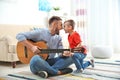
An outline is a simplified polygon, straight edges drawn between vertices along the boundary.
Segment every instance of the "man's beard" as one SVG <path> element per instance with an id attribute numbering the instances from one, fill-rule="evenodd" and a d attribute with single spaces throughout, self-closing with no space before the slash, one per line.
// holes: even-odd
<path id="1" fill-rule="evenodd" d="M 59 30 L 58 31 L 57 29 L 56 34 L 59 35 Z"/>
<path id="2" fill-rule="evenodd" d="M 55 34 L 59 35 L 59 29 L 56 28 L 55 30 Z"/>

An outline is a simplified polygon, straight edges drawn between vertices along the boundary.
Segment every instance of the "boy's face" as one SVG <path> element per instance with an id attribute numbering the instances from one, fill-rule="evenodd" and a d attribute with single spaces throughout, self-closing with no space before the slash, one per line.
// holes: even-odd
<path id="1" fill-rule="evenodd" d="M 69 33 L 72 28 L 67 21 L 66 23 L 65 21 L 64 26 L 65 33 Z"/>

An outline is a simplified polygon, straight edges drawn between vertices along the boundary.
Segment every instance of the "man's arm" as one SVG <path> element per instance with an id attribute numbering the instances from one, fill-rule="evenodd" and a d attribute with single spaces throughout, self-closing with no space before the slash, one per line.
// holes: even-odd
<path id="1" fill-rule="evenodd" d="M 20 42 L 25 46 L 30 49 L 33 53 L 39 53 L 40 51 L 37 46 L 34 45 L 27 40 L 32 39 L 36 39 L 34 38 L 39 36 L 37 35 L 41 34 L 35 31 L 29 31 L 31 32 L 26 32 L 18 33 L 16 36 L 16 40 L 17 38 L 18 42 Z"/>

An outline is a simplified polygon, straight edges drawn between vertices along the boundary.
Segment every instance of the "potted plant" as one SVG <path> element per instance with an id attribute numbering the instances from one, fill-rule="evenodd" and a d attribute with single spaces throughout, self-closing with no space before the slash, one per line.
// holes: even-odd
<path id="1" fill-rule="evenodd" d="M 53 10 L 58 11 L 61 9 L 58 7 L 53 7 Z"/>

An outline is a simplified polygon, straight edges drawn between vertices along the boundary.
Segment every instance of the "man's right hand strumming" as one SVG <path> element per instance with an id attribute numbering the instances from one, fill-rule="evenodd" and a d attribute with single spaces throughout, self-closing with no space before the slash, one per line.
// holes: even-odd
<path id="1" fill-rule="evenodd" d="M 33 46 L 31 49 L 33 53 L 37 54 L 40 53 L 40 48 L 36 46 Z"/>

